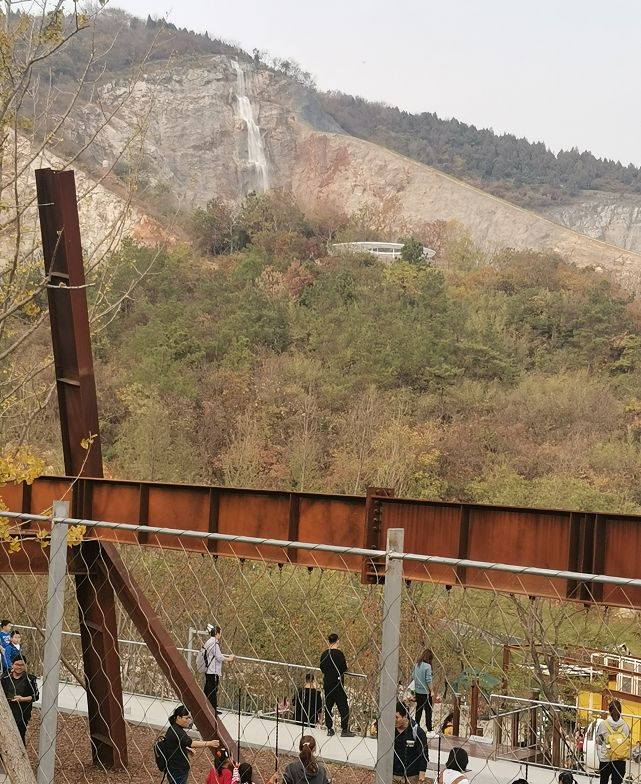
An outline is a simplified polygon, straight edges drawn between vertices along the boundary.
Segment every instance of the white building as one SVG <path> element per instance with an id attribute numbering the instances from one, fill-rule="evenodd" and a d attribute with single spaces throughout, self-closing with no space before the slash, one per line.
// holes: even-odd
<path id="1" fill-rule="evenodd" d="M 334 255 L 345 253 L 368 252 L 385 260 L 396 260 L 401 258 L 401 250 L 404 243 L 381 242 L 372 242 L 365 241 L 361 242 L 335 243 L 330 246 L 330 252 Z M 425 246 L 423 248 L 423 260 L 429 260 L 435 256 L 435 251 Z"/>

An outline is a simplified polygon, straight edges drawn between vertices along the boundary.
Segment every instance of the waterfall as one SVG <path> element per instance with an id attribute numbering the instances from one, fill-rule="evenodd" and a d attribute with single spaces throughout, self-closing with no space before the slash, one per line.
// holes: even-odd
<path id="1" fill-rule="evenodd" d="M 236 96 L 238 115 L 245 123 L 247 130 L 247 160 L 254 174 L 253 180 L 254 190 L 264 192 L 269 188 L 268 165 L 263 140 L 259 128 L 254 119 L 251 103 L 246 93 L 245 73 L 239 63 L 234 60 L 232 64 L 237 74 L 237 81 Z"/>

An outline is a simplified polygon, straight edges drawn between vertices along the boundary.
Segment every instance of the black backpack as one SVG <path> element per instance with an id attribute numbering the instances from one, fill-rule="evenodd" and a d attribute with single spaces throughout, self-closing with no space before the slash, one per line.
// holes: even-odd
<path id="1" fill-rule="evenodd" d="M 161 772 L 165 773 L 167 772 L 168 764 L 166 744 L 166 739 L 165 735 L 161 735 L 155 740 L 153 747 L 155 761 L 158 768 Z"/>

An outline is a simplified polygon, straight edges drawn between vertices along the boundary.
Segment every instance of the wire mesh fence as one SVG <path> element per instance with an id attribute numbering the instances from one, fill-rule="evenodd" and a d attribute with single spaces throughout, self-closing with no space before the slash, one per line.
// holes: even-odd
<path id="1" fill-rule="evenodd" d="M 572 770 L 577 779 L 597 774 L 600 761 L 595 737 L 611 699 L 619 699 L 631 739 L 626 761 L 626 776 L 633 781 L 641 778 L 641 657 L 640 615 L 634 604 L 612 608 L 589 600 L 569 601 L 559 586 L 574 575 L 488 564 L 483 566 L 392 552 L 387 557 L 403 562 L 404 578 L 400 589 L 400 631 L 395 638 L 399 660 L 393 675 L 395 692 L 425 733 L 427 779 L 436 780 L 453 746 L 469 752 L 469 778 L 480 782 L 553 781 L 561 770 Z M 221 724 L 253 767 L 254 781 L 264 781 L 296 755 L 303 730 L 315 736 L 320 758 L 337 782 L 374 782 L 382 679 L 391 677 L 381 652 L 390 624 L 384 601 L 383 553 L 333 547 L 337 569 L 319 568 L 313 554 L 323 546 L 307 546 L 305 566 L 294 562 L 303 542 L 284 542 L 267 559 L 264 540 L 200 534 L 204 547 L 194 553 L 193 534 L 122 525 L 132 535 L 130 542 L 113 548 L 202 690 L 206 690 L 205 675 L 195 669 L 199 652 L 210 636 L 206 626 L 220 627 L 219 651 L 235 658 L 224 662 L 216 695 Z M 141 625 L 121 600 L 115 607 L 128 758 L 127 771 L 106 773 L 93 766 L 86 687 L 87 649 L 84 653 L 75 575 L 66 576 L 55 781 L 160 781 L 151 746 L 181 699 L 141 633 Z M 42 676 L 47 598 L 47 574 L 29 571 L 2 575 L 2 615 L 22 631 L 21 650 L 32 673 Z M 347 664 L 344 687 L 349 707 L 348 719 L 335 708 L 330 721 L 335 734 L 328 736 L 327 695 L 319 665 L 331 633 L 336 633 Z M 215 759 L 204 749 L 192 758 L 191 780 L 204 782 Z M 36 762 L 40 713 L 36 706 L 27 733 L 27 749 Z M 456 570 L 478 568 L 483 588 L 463 588 Z M 117 698 L 118 686 L 106 671 L 107 692 L 100 699 Z M 451 569 L 451 585 L 436 583 L 435 570 Z M 588 588 L 605 578 L 582 574 L 579 581 Z M 87 540 L 102 526 L 87 520 Z M 610 579 L 624 591 L 635 581 Z M 530 593 L 534 579 L 544 590 Z M 215 550 L 224 541 L 225 556 Z"/>

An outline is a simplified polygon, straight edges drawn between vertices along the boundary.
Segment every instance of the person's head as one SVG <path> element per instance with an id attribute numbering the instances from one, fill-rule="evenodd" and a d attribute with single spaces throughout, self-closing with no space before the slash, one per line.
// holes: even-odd
<path id="1" fill-rule="evenodd" d="M 431 665 L 433 658 L 433 653 L 430 648 L 426 648 L 420 655 L 417 661 L 417 665 L 423 662 L 427 663 Z"/>
<path id="2" fill-rule="evenodd" d="M 468 762 L 468 754 L 462 747 L 454 747 L 450 750 L 446 764 L 446 768 L 460 772 L 463 772 L 467 770 Z"/>
<path id="3" fill-rule="evenodd" d="M 572 773 L 569 771 L 564 771 L 559 774 L 558 778 L 559 784 L 575 784 L 575 780 Z"/>
<path id="4" fill-rule="evenodd" d="M 302 735 L 299 745 L 299 757 L 305 769 L 309 773 L 315 773 L 317 770 L 317 764 L 315 759 L 316 741 L 312 735 Z"/>
<path id="5" fill-rule="evenodd" d="M 221 749 L 216 752 L 215 765 L 216 770 L 219 772 L 225 769 L 233 769 L 234 765 L 232 758 L 228 754 L 226 749 Z"/>
<path id="6" fill-rule="evenodd" d="M 219 640 L 222 634 L 221 627 L 216 625 L 212 625 L 214 626 L 209 626 L 210 636 L 215 638 Z"/>
<path id="7" fill-rule="evenodd" d="M 329 647 L 337 647 L 337 646 L 339 642 L 339 638 L 337 634 L 336 633 L 332 633 L 328 635 L 328 641 Z"/>
<path id="8" fill-rule="evenodd" d="M 527 780 L 523 778 L 520 778 L 513 781 L 512 784 L 529 784 Z"/>
<path id="9" fill-rule="evenodd" d="M 611 716 L 614 721 L 618 721 L 621 717 L 622 708 L 621 703 L 618 699 L 613 699 L 608 706 L 608 710 Z"/>
<path id="10" fill-rule="evenodd" d="M 239 765 L 238 772 L 239 772 L 240 784 L 251 784 L 253 775 L 253 767 L 248 763 L 244 762 Z"/>
<path id="11" fill-rule="evenodd" d="M 395 716 L 395 727 L 398 732 L 403 732 L 408 726 L 410 722 L 409 712 L 406 706 L 401 702 L 397 700 Z"/>
<path id="12" fill-rule="evenodd" d="M 12 624 L 11 623 L 8 619 L 1 619 L 0 622 L 0 631 L 6 632 L 11 631 Z"/>
<path id="13" fill-rule="evenodd" d="M 190 711 L 183 705 L 179 705 L 169 717 L 169 723 L 172 725 L 176 725 L 184 729 L 190 727 L 192 722 Z"/>
<path id="14" fill-rule="evenodd" d="M 19 657 L 12 660 L 11 671 L 12 676 L 16 678 L 21 677 L 25 673 L 26 669 L 26 665 L 23 659 Z"/>
<path id="15" fill-rule="evenodd" d="M 21 642 L 21 633 L 17 630 L 13 630 L 11 633 L 10 641 L 15 645 L 19 645 Z"/>
<path id="16" fill-rule="evenodd" d="M 314 684 L 315 679 L 313 673 L 306 673 L 305 678 L 305 684 L 310 686 Z"/>

